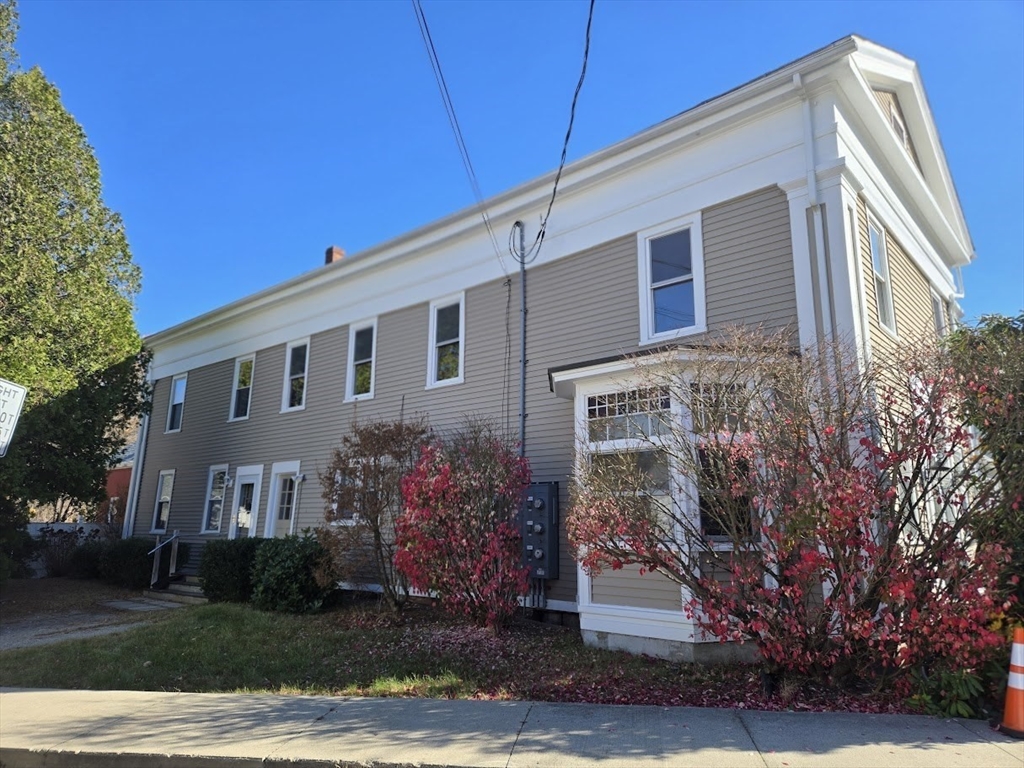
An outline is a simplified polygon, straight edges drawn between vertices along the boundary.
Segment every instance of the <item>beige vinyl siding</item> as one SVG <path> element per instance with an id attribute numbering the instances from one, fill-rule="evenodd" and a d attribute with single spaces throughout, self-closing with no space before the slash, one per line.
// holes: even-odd
<path id="1" fill-rule="evenodd" d="M 913 138 L 910 133 L 897 96 L 890 91 L 878 89 L 873 89 L 873 93 L 882 110 L 887 122 L 890 122 L 890 110 L 895 111 L 899 118 L 902 122 L 907 133 L 907 148 L 914 163 L 920 171 L 920 163 L 914 145 Z"/>
<path id="2" fill-rule="evenodd" d="M 785 193 L 774 187 L 704 210 L 702 225 L 703 229 L 708 326 L 712 332 L 730 324 L 762 324 L 766 330 L 796 329 L 796 302 L 788 202 Z"/>
<path id="3" fill-rule="evenodd" d="M 626 565 L 620 570 L 606 570 L 599 575 L 592 578 L 591 599 L 595 604 L 624 606 L 674 611 L 682 610 L 681 590 L 679 585 L 658 573 L 648 573 L 640 574 L 640 565 Z"/>
<path id="4" fill-rule="evenodd" d="M 897 335 L 900 340 L 907 341 L 933 337 L 935 330 L 930 287 L 927 279 L 907 254 L 900 244 L 883 225 Z M 876 288 L 873 273 L 868 225 L 868 212 L 864 199 L 858 199 L 858 233 L 869 335 L 872 348 L 884 353 L 894 350 L 898 342 L 878 321 Z"/>
<path id="5" fill-rule="evenodd" d="M 259 464 L 264 468 L 257 527 L 261 534 L 267 515 L 272 463 L 299 460 L 306 476 L 297 505 L 296 530 L 320 524 L 324 508 L 317 476 L 353 420 L 425 417 L 436 430 L 454 426 L 468 416 L 483 416 L 518 432 L 519 279 L 514 273 L 507 287 L 502 279 L 468 289 L 465 294 L 464 383 L 427 389 L 429 301 L 378 317 L 373 399 L 344 403 L 349 334 L 347 324 L 310 337 L 305 410 L 280 413 L 285 359 L 285 344 L 256 352 L 249 420 L 228 422 L 235 360 L 227 360 L 190 371 L 181 433 L 163 435 L 170 379 L 156 382 L 154 409 L 139 497 L 135 534 L 149 532 L 160 469 L 177 470 L 168 530 L 179 529 L 187 540 L 200 542 L 212 536 L 200 534 L 208 469 L 213 464 L 229 463 L 232 478 L 238 465 Z M 637 234 L 629 233 L 604 245 L 528 270 L 527 451 L 535 482 L 558 481 L 563 518 L 573 461 L 574 403 L 556 396 L 549 390 L 548 368 L 637 351 L 640 337 Z M 795 327 L 796 313 L 787 196 L 774 186 L 703 211 L 703 221 L 709 331 L 737 322 L 762 323 L 769 328 Z M 549 583 L 549 599 L 576 601 L 576 568 L 560 525 L 560 578 Z M 220 536 L 227 536 L 229 512 L 226 508 Z M 506 333 L 512 344 L 506 357 Z"/>

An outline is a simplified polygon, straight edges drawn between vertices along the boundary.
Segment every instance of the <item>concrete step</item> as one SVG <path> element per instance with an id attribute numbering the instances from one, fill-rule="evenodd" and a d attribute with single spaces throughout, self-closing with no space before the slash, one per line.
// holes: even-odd
<path id="1" fill-rule="evenodd" d="M 186 585 L 173 584 L 168 588 L 163 590 L 149 589 L 143 591 L 143 596 L 152 599 L 195 605 L 209 603 L 208 599 L 202 594 L 201 590 L 195 591 L 188 589 Z"/>

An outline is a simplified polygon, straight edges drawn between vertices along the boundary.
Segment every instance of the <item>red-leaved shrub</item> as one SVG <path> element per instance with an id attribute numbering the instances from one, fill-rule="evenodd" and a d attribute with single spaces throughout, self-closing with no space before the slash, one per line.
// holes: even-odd
<path id="1" fill-rule="evenodd" d="M 516 512 L 530 475 L 528 462 L 518 456 L 514 446 L 485 424 L 474 422 L 424 448 L 415 469 L 401 481 L 405 508 L 397 523 L 396 564 L 416 590 L 436 594 L 446 611 L 466 615 L 477 623 L 496 629 L 510 620 L 527 585 L 528 570 L 521 565 L 521 536 L 516 523 Z"/>

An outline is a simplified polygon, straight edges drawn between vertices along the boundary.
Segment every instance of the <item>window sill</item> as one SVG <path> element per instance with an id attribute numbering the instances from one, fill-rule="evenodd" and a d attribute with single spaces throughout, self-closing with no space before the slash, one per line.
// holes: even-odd
<path id="1" fill-rule="evenodd" d="M 430 382 L 426 385 L 425 390 L 429 390 L 452 386 L 464 383 L 464 376 L 460 376 L 456 378 L 443 380 L 434 382 Z"/>
<path id="2" fill-rule="evenodd" d="M 249 415 L 242 417 L 232 417 L 227 420 L 228 423 L 240 422 L 249 421 Z"/>
<path id="3" fill-rule="evenodd" d="M 899 341 L 899 337 L 897 332 L 894 328 L 890 328 L 879 320 L 878 325 L 892 340 Z"/>
<path id="4" fill-rule="evenodd" d="M 157 530 L 159 529 L 151 529 L 149 532 L 150 535 L 164 535 L 167 533 L 167 529 Z"/>
<path id="5" fill-rule="evenodd" d="M 303 406 L 299 406 L 287 408 L 282 408 L 280 411 L 281 414 L 297 412 L 304 411 L 305 409 L 305 405 L 301 405 Z"/>
<path id="6" fill-rule="evenodd" d="M 640 346 L 652 345 L 708 332 L 706 324 L 700 324 L 693 326 L 679 329 L 669 332 L 664 332 L 657 334 L 649 334 L 643 331 L 641 333 Z"/>
<path id="7" fill-rule="evenodd" d="M 221 532 L 218 530 L 205 530 L 200 532 L 200 535 L 207 536 L 215 536 L 220 535 Z"/>
<path id="8" fill-rule="evenodd" d="M 170 434 L 174 434 L 182 432 L 180 426 L 179 428 L 171 430 L 165 430 L 163 434 L 167 435 Z"/>
<path id="9" fill-rule="evenodd" d="M 371 392 L 357 395 L 346 396 L 343 402 L 348 403 L 370 400 L 374 399 L 374 393 L 372 390 Z"/>

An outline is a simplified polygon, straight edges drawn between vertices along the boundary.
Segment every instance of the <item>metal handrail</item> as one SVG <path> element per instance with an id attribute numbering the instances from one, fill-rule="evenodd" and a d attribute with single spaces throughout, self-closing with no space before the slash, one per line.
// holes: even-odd
<path id="1" fill-rule="evenodd" d="M 166 545 L 169 544 L 176 539 L 179 538 L 179 533 L 176 529 L 171 537 L 160 543 L 153 549 L 148 552 L 147 556 L 153 554 Z M 157 541 L 159 542 L 161 536 L 157 535 Z"/>
<path id="2" fill-rule="evenodd" d="M 168 572 L 170 578 L 176 575 L 179 531 L 175 529 L 171 537 L 160 543 L 160 536 L 157 534 L 157 546 L 147 554 L 150 555 L 155 555 L 152 569 L 150 587 L 153 588 L 159 580 L 161 555 L 160 551 L 166 544 L 171 544 L 169 569 Z"/>

